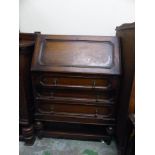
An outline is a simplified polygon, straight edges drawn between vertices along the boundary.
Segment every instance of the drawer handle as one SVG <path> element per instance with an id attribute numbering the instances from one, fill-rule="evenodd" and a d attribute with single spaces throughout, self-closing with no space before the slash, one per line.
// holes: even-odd
<path id="1" fill-rule="evenodd" d="M 110 89 L 111 88 L 111 84 L 110 83 L 106 86 L 96 86 L 96 80 L 93 80 L 92 87 L 92 89 L 96 89 L 94 88 L 99 89 L 101 89 L 99 88 L 106 90 Z"/>
<path id="2" fill-rule="evenodd" d="M 54 105 L 53 105 L 51 106 L 50 106 L 49 110 L 51 111 L 46 111 L 39 108 L 38 107 L 38 112 L 42 113 L 43 114 L 50 114 L 54 113 L 53 109 L 54 111 Z"/>
<path id="3" fill-rule="evenodd" d="M 96 107 L 95 112 L 95 117 L 98 117 L 98 109 Z"/>
<path id="4" fill-rule="evenodd" d="M 57 81 L 59 80 L 55 79 L 54 80 L 54 85 L 56 86 L 57 85 Z"/>
<path id="5" fill-rule="evenodd" d="M 96 85 L 96 81 L 94 79 L 92 86 L 93 90 L 94 89 Z"/>
<path id="6" fill-rule="evenodd" d="M 42 80 L 40 80 L 40 84 L 43 86 L 56 86 L 57 84 L 58 79 L 57 81 L 57 79 L 53 79 L 53 80 L 52 84 L 48 84 L 46 83 Z"/>
<path id="7" fill-rule="evenodd" d="M 96 108 L 95 118 L 96 117 L 98 119 L 102 119 L 104 117 L 98 113 L 98 108 Z"/>

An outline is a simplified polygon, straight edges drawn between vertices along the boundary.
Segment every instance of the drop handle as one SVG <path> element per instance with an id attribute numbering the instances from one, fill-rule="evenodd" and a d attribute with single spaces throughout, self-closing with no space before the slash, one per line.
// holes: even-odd
<path id="1" fill-rule="evenodd" d="M 38 108 L 38 112 L 44 114 L 53 114 L 54 112 L 54 105 L 50 106 L 50 107 L 46 109 Z"/>
<path id="2" fill-rule="evenodd" d="M 98 117 L 98 109 L 96 107 L 95 112 L 95 117 Z"/>
<path id="3" fill-rule="evenodd" d="M 94 79 L 92 86 L 93 90 L 94 89 L 96 85 L 96 81 Z"/>
<path id="4" fill-rule="evenodd" d="M 57 79 L 53 79 L 55 80 L 53 81 L 55 86 L 57 85 Z"/>

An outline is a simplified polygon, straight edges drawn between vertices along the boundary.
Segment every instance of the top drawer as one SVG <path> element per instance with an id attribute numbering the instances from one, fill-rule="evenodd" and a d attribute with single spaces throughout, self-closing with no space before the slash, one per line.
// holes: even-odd
<path id="1" fill-rule="evenodd" d="M 43 87 L 57 89 L 89 89 L 104 90 L 109 90 L 118 88 L 118 79 L 116 78 L 110 78 L 104 77 L 100 78 L 90 77 L 85 77 L 71 76 L 66 76 L 60 75 L 62 76 L 53 75 L 52 73 L 50 74 L 43 74 L 39 76 L 32 76 L 34 77 L 33 81 L 37 87 Z"/>

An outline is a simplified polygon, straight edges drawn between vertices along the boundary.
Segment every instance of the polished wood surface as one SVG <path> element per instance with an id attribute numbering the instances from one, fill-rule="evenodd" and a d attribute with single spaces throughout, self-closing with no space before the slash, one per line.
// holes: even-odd
<path id="1" fill-rule="evenodd" d="M 44 35 L 38 34 L 31 67 L 33 91 L 35 102 L 35 127 L 38 137 L 47 136 L 45 137 L 52 136 L 57 137 L 89 139 L 96 139 L 100 140 L 104 138 L 108 145 L 115 134 L 116 118 L 119 91 L 121 70 L 119 44 L 117 37 L 103 37 L 81 36 L 60 36 Z M 86 133 L 86 126 L 93 129 Z M 57 124 L 55 128 L 50 127 L 53 123 Z M 63 124 L 62 128 L 57 128 Z M 99 131 L 101 128 L 104 132 Z M 76 129 L 80 127 L 79 131 Z M 102 128 L 98 127 L 102 125 Z"/>
<path id="2" fill-rule="evenodd" d="M 116 37 L 99 37 L 77 36 L 62 36 L 42 35 L 38 35 L 37 44 L 36 48 L 35 49 L 35 56 L 33 59 L 32 65 L 31 69 L 37 71 L 45 71 L 62 72 L 91 73 L 95 73 L 102 74 L 100 73 L 109 74 L 120 74 L 120 70 L 119 47 L 118 41 Z"/>
<path id="3" fill-rule="evenodd" d="M 135 155 L 135 114 L 134 113 L 130 113 L 129 115 L 128 122 L 128 133 L 127 138 L 128 136 L 127 141 L 126 151 L 125 155 Z"/>

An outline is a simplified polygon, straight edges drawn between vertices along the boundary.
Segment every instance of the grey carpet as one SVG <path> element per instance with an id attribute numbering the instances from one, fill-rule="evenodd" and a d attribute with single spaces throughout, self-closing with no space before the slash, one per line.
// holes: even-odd
<path id="1" fill-rule="evenodd" d="M 58 139 L 48 138 L 44 138 L 40 140 L 37 139 L 34 144 L 33 146 L 25 146 L 23 142 L 19 142 L 19 155 L 117 155 L 117 151 L 115 142 L 113 140 L 110 145 L 104 144 L 106 143 L 87 141 L 70 140 Z"/>

